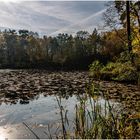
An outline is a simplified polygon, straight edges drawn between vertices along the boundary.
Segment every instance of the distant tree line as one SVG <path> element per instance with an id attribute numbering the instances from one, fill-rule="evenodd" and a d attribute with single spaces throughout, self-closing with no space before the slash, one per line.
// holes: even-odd
<path id="1" fill-rule="evenodd" d="M 107 63 L 108 61 L 112 60 L 116 57 L 122 52 L 123 52 L 125 48 L 122 39 L 126 39 L 126 32 L 122 29 L 117 31 L 121 35 L 121 39 L 114 31 L 109 32 L 99 33 L 95 28 L 91 35 L 86 31 L 81 31 L 77 32 L 75 36 L 67 34 L 59 34 L 55 37 L 47 36 L 43 36 L 41 39 L 37 33 L 26 30 L 18 30 L 20 31 L 12 30 L 6 30 L 0 32 L 0 68 L 35 68 L 58 69 L 65 69 L 69 70 L 74 69 L 88 69 L 90 64 L 95 60 L 99 60 L 103 62 L 103 63 Z"/>

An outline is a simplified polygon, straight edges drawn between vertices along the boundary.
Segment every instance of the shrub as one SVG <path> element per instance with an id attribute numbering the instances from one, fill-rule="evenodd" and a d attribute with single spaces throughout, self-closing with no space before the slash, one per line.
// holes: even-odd
<path id="1" fill-rule="evenodd" d="M 117 67 L 119 67 L 123 64 L 119 63 L 116 63 L 110 62 L 103 68 L 102 69 L 101 71 L 104 72 L 108 71 L 111 72 Z"/>
<path id="2" fill-rule="evenodd" d="M 118 67 L 120 67 L 121 63 L 117 63 L 109 62 L 106 66 L 101 69 L 101 73 L 102 77 L 101 75 L 102 79 L 106 80 L 110 80 L 114 77 L 116 77 L 118 73 L 113 71 Z"/>
<path id="3" fill-rule="evenodd" d="M 118 81 L 137 81 L 138 79 L 138 75 L 135 67 L 133 66 L 132 65 L 130 62 L 125 62 L 127 63 L 123 63 L 118 67 L 116 67 L 113 71 L 114 74 L 116 74 L 116 77 L 111 78 Z"/>
<path id="4" fill-rule="evenodd" d="M 132 56 L 132 54 L 131 54 L 127 51 L 125 51 L 119 54 L 121 55 L 116 59 L 118 63 L 119 62 L 124 63 L 130 61 Z"/>
<path id="5" fill-rule="evenodd" d="M 119 62 L 114 63 L 112 62 L 108 63 L 107 65 L 103 67 L 103 66 L 101 67 L 100 63 L 95 62 L 93 63 L 91 69 L 90 67 L 90 72 L 91 72 L 93 77 L 95 78 L 99 78 L 104 80 L 108 80 L 123 81 L 131 82 L 134 81 L 138 81 L 138 74 L 136 68 L 131 64 L 132 63 L 128 61 L 128 62 L 123 63 Z M 96 68 L 93 67 L 96 66 Z M 98 77 L 97 75 L 98 73 Z"/>
<path id="6" fill-rule="evenodd" d="M 94 77 L 95 78 L 100 78 L 100 72 L 103 67 L 103 63 L 102 65 L 99 61 L 94 61 L 90 66 L 90 70 L 89 68 L 90 72 L 90 75 Z"/>
<path id="7" fill-rule="evenodd" d="M 135 64 L 136 69 L 139 71 L 140 71 L 140 56 L 135 56 L 134 62 Z"/>

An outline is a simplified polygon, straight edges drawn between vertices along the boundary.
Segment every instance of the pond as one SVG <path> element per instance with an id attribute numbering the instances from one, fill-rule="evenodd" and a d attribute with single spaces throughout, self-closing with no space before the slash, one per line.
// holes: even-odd
<path id="1" fill-rule="evenodd" d="M 29 104 L 20 104 L 20 101 L 16 104 L 8 104 L 2 103 L 0 107 L 0 135 L 3 135 L 3 137 L 8 138 L 12 138 L 16 139 L 21 138 L 36 138 L 34 134 L 30 131 L 31 128 L 39 138 L 48 138 L 48 136 L 43 132 L 45 131 L 47 132 L 48 125 L 51 125 L 52 136 L 56 129 L 56 124 L 58 127 L 58 123 L 60 128 L 62 126 L 60 125 L 61 121 L 60 110 L 58 104 L 57 99 L 60 99 L 60 97 L 52 95 L 50 96 L 44 97 L 45 96 L 41 95 L 37 98 L 39 99 L 32 100 Z M 63 98 L 61 98 L 61 104 L 68 112 L 67 115 L 69 120 L 74 120 L 75 116 L 75 107 L 79 102 L 78 96 L 72 95 L 74 96 L 67 98 L 69 99 Z M 98 102 L 99 103 L 104 107 L 105 101 L 104 99 L 99 99 Z M 27 126 L 24 124 L 28 125 L 30 129 L 29 129 L 28 131 Z M 89 102 L 88 101 L 87 106 L 89 106 Z"/>
<path id="2" fill-rule="evenodd" d="M 75 118 L 75 107 L 80 101 L 80 97 L 83 97 L 85 94 L 88 86 L 90 82 L 90 77 L 88 76 L 88 72 L 54 72 L 25 70 L 13 71 L 7 70 L 9 71 L 4 71 L 0 73 L 1 78 L 0 85 L 0 139 L 4 138 L 23 139 L 27 138 L 30 139 L 38 138 L 42 139 L 45 138 L 49 138 L 49 132 L 50 130 L 52 135 L 56 135 L 56 131 L 59 131 L 61 128 L 61 122 L 60 109 L 58 105 L 58 100 L 61 100 L 61 104 L 67 113 L 68 119 L 71 123 L 70 124 L 70 130 L 73 130 L 73 121 Z M 119 87 L 116 83 L 111 84 L 101 81 L 103 82 L 99 82 L 107 87 L 105 88 L 112 87 L 111 90 L 117 85 L 116 90 Z M 98 96 L 97 101 L 101 105 L 103 113 L 104 112 L 103 108 L 106 102 L 106 100 Z M 120 108 L 119 100 L 112 99 L 110 103 L 116 107 Z M 88 99 L 86 106 L 90 109 L 90 104 Z M 119 86 L 125 88 L 124 85 Z M 133 87 L 129 85 L 128 87 Z"/>

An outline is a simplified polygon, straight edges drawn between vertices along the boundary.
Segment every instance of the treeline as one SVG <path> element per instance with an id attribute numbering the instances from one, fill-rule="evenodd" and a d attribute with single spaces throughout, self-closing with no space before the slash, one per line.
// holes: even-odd
<path id="1" fill-rule="evenodd" d="M 104 48 L 108 50 L 109 54 L 107 55 L 111 56 L 111 60 L 107 59 L 109 60 L 107 64 L 103 64 L 102 61 L 95 61 L 91 64 L 90 69 L 91 74 L 94 78 L 98 79 L 107 80 L 113 80 L 121 82 L 136 83 L 140 86 L 140 1 L 111 1 L 107 3 L 107 8 L 104 14 L 105 27 L 108 27 L 111 31 L 112 32 L 106 34 L 108 35 L 103 37 L 107 37 L 105 40 Z M 117 55 L 113 53 L 116 53 L 120 51 L 121 53 L 117 56 Z M 121 43 L 124 43 L 121 47 L 120 40 L 118 39 L 121 39 Z M 114 46 L 111 45 L 113 40 Z M 124 50 L 121 52 L 123 46 Z M 117 34 L 117 36 L 112 34 Z M 122 30 L 117 30 L 120 29 Z"/>
<path id="2" fill-rule="evenodd" d="M 67 34 L 59 34 L 54 37 L 48 36 L 50 37 L 44 36 L 41 39 L 38 34 L 27 30 L 18 30 L 20 31 L 12 30 L 6 30 L 0 32 L 0 68 L 34 68 L 57 69 L 65 69 L 69 70 L 74 69 L 88 69 L 90 64 L 95 60 L 99 60 L 103 63 L 107 63 L 107 62 L 112 60 L 120 55 L 125 49 L 123 40 L 126 39 L 125 29 L 118 30 L 118 34 L 114 31 L 102 33 L 98 33 L 98 32 L 95 28 L 93 32 L 94 33 L 90 34 L 86 31 L 81 31 L 77 32 L 75 36 Z"/>

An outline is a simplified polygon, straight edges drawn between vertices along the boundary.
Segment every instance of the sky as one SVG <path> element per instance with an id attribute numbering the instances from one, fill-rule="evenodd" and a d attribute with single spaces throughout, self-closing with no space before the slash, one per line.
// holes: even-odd
<path id="1" fill-rule="evenodd" d="M 96 28 L 102 31 L 103 21 L 102 15 L 106 8 L 105 5 L 106 1 L 42 1 L 34 0 L 36 1 L 10 0 L 0 0 L 0 28 L 2 29 L 6 28 L 17 29 L 15 30 L 22 29 L 26 29 L 32 31 L 37 32 L 41 35 L 55 36 L 59 33 L 63 33 L 74 34 L 78 31 L 82 30 L 87 31 L 91 33 L 95 27 Z"/>

